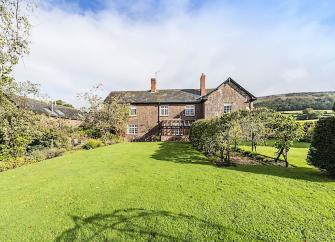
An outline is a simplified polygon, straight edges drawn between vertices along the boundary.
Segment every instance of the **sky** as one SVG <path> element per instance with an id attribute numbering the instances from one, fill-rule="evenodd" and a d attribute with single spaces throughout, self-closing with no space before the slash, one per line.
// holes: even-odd
<path id="1" fill-rule="evenodd" d="M 24 57 L 15 70 L 15 76 L 18 81 L 28 80 L 40 84 L 42 93 L 47 93 L 51 99 L 62 99 L 78 107 L 82 104 L 76 95 L 87 91 L 97 84 L 103 84 L 101 95 L 106 95 L 113 90 L 146 90 L 150 88 L 150 77 L 156 77 L 158 89 L 175 88 L 199 88 L 199 79 L 202 72 L 206 74 L 206 84 L 208 88 L 216 87 L 230 76 L 256 96 L 305 91 L 335 91 L 335 1 L 329 0 L 197 0 L 41 0 L 32 14 L 31 50 L 28 56 Z"/>

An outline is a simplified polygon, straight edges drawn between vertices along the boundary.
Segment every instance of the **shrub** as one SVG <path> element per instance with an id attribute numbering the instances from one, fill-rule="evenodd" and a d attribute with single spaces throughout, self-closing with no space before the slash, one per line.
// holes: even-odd
<path id="1" fill-rule="evenodd" d="M 43 149 L 38 149 L 31 152 L 27 158 L 28 161 L 32 162 L 36 162 L 44 160 L 49 159 L 60 156 L 64 154 L 66 150 L 65 149 L 53 148 L 47 148 Z"/>
<path id="2" fill-rule="evenodd" d="M 108 144 L 106 145 L 110 145 L 123 142 L 124 140 L 125 139 L 121 136 L 113 134 L 107 134 L 102 137 L 103 141 L 103 143 Z"/>
<path id="3" fill-rule="evenodd" d="M 37 149 L 34 147 L 51 148 L 58 148 L 71 149 L 71 136 L 73 132 L 71 128 L 67 126 L 63 120 L 56 120 L 48 118 L 44 116 L 40 116 L 39 121 L 36 126 L 38 133 L 30 145 L 30 149 Z"/>
<path id="4" fill-rule="evenodd" d="M 16 168 L 28 163 L 32 163 L 23 158 L 16 158 L 15 160 L 9 161 L 0 162 L 0 172 L 6 171 L 7 170 Z"/>
<path id="5" fill-rule="evenodd" d="M 93 149 L 103 146 L 105 144 L 101 141 L 96 139 L 89 139 L 86 144 L 83 145 L 83 149 L 88 149 L 86 150 Z"/>
<path id="6" fill-rule="evenodd" d="M 303 137 L 298 141 L 304 142 L 308 142 L 309 144 L 312 140 L 312 137 L 314 132 L 315 124 L 315 122 L 305 122 L 301 124 L 304 132 L 303 135 Z"/>
<path id="7" fill-rule="evenodd" d="M 313 165 L 319 168 L 327 171 L 333 175 L 335 175 L 335 117 L 331 117 L 327 118 L 323 118 L 318 121 L 316 125 L 312 140 L 311 146 L 308 155 L 308 162 Z"/>

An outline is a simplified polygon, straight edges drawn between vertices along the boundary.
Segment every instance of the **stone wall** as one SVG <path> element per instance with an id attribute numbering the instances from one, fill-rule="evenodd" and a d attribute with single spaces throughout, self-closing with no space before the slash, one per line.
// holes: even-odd
<path id="1" fill-rule="evenodd" d="M 155 139 L 159 135 L 159 131 L 158 126 L 159 122 L 165 120 L 177 119 L 186 120 L 195 120 L 203 118 L 203 113 L 202 104 L 195 104 L 195 116 L 185 116 L 185 106 L 189 104 L 172 104 L 168 105 L 169 107 L 169 116 L 166 117 L 158 116 L 159 112 L 159 104 L 138 104 L 134 106 L 136 106 L 137 112 L 137 116 L 129 116 L 128 124 L 133 124 L 138 125 L 138 135 L 127 135 L 127 140 L 137 140 L 150 141 Z"/>
<path id="2" fill-rule="evenodd" d="M 205 118 L 210 117 L 223 115 L 224 111 L 224 103 L 232 103 L 232 111 L 244 110 L 252 108 L 252 104 L 250 104 L 249 97 L 243 93 L 231 84 L 227 83 L 222 85 L 216 90 L 212 93 L 208 95 L 208 100 L 204 104 L 204 114 Z"/>

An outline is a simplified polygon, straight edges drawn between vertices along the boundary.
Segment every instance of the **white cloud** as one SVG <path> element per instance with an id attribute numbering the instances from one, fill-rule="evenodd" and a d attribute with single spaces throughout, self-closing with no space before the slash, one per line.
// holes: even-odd
<path id="1" fill-rule="evenodd" d="M 207 74 L 207 87 L 214 87 L 230 76 L 258 96 L 285 92 L 335 90 L 335 75 L 335 31 L 314 21 L 281 18 L 277 21 L 262 22 L 242 15 L 229 7 L 224 8 L 208 5 L 194 12 L 187 11 L 187 3 L 170 6 L 164 17 L 151 21 L 140 19 L 136 21 L 109 8 L 102 12 L 79 14 L 69 12 L 56 8 L 41 8 L 36 11 L 33 23 L 31 53 L 17 68 L 15 73 L 18 80 L 29 80 L 41 83 L 43 91 L 48 93 L 53 98 L 61 98 L 78 105 L 76 94 L 87 90 L 97 83 L 104 83 L 105 94 L 112 90 L 143 90 L 149 88 L 149 79 L 158 69 L 158 88 L 198 88 L 201 71 Z M 136 6 L 143 12 L 148 6 L 144 4 Z"/>

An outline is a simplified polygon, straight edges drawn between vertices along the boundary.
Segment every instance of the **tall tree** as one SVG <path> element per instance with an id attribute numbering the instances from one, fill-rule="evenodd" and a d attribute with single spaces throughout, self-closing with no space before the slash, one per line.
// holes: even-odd
<path id="1" fill-rule="evenodd" d="M 269 119 L 270 111 L 264 108 L 257 108 L 259 109 L 254 109 L 250 111 L 245 114 L 242 121 L 241 120 L 241 125 L 243 130 L 244 138 L 248 141 L 250 141 L 252 150 L 256 152 L 257 148 L 257 145 L 263 143 L 269 133 L 269 130 L 267 126 L 267 123 Z"/>
<path id="2" fill-rule="evenodd" d="M 35 120 L 32 113 L 20 107 L 25 107 L 24 97 L 29 93 L 37 91 L 37 86 L 29 82 L 19 83 L 15 81 L 12 75 L 12 71 L 14 67 L 24 55 L 29 54 L 29 47 L 30 25 L 28 15 L 27 15 L 33 6 L 32 2 L 28 0 L 0 0 L 0 124 L 0 160 L 24 155 L 27 149 L 28 144 L 32 141 L 35 129 L 33 127 Z"/>
<path id="3" fill-rule="evenodd" d="M 120 136 L 124 136 L 126 131 L 126 126 L 129 114 L 130 108 L 128 104 L 120 102 L 120 100 L 115 99 L 105 102 L 102 97 L 97 94 L 102 85 L 99 85 L 93 88 L 89 91 L 79 96 L 88 102 L 88 107 L 83 109 L 84 113 L 86 113 L 85 118 L 83 125 L 84 128 L 91 131 L 94 138 L 102 138 L 108 141 L 109 135 L 114 134 Z"/>
<path id="4" fill-rule="evenodd" d="M 279 113 L 275 113 L 277 114 L 274 114 L 272 126 L 274 132 L 274 136 L 276 140 L 275 144 L 274 145 L 276 149 L 277 147 L 277 154 L 276 163 L 282 154 L 283 155 L 286 167 L 288 167 L 289 163 L 288 162 L 288 153 L 293 144 L 293 142 L 298 140 L 303 137 L 303 132 L 304 134 L 303 128 L 293 117 L 289 116 L 285 116 Z"/>
<path id="5" fill-rule="evenodd" d="M 30 26 L 27 9 L 31 9 L 33 5 L 31 1 L 27 0 L 0 0 L 0 104 L 4 105 L 9 103 L 10 96 L 16 91 L 15 84 L 12 74 L 13 67 L 16 65 L 23 56 L 29 53 L 29 46 Z"/>

